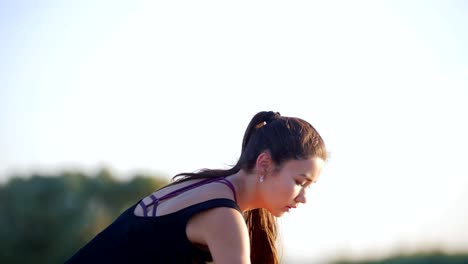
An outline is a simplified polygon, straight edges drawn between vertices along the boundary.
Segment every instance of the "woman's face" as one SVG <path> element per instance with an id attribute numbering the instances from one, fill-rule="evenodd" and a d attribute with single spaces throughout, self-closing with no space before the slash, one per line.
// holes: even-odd
<path id="1" fill-rule="evenodd" d="M 296 207 L 301 203 L 306 203 L 306 189 L 319 178 L 321 171 L 324 165 L 324 161 L 321 158 L 313 157 L 308 159 L 294 160 L 286 161 L 279 170 L 273 171 L 272 173 L 265 175 L 264 180 L 261 184 L 263 188 L 265 208 L 271 212 L 274 216 L 278 217 Z"/>

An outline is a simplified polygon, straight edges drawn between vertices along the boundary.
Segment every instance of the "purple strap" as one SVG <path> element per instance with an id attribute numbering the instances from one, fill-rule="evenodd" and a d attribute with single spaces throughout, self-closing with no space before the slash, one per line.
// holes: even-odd
<path id="1" fill-rule="evenodd" d="M 143 213 L 146 218 L 147 216 L 147 207 L 154 205 L 153 207 L 152 216 L 155 217 L 156 215 L 157 206 L 159 201 L 167 199 L 175 196 L 187 190 L 195 188 L 200 186 L 206 184 L 213 182 L 218 182 L 222 183 L 226 185 L 230 188 L 233 193 L 235 202 L 237 202 L 237 195 L 234 187 L 232 183 L 223 177 L 219 177 L 217 178 L 209 178 L 193 184 L 184 187 L 173 191 L 159 198 L 158 198 L 153 194 L 149 197 L 153 200 L 147 205 L 146 206 L 143 201 L 142 199 L 139 203 L 143 209 Z"/>
<path id="2" fill-rule="evenodd" d="M 146 206 L 143 201 L 143 198 L 139 203 L 140 207 L 141 206 L 143 210 L 144 217 L 147 217 L 147 210 Z"/>
<path id="3" fill-rule="evenodd" d="M 221 178 L 218 182 L 222 183 L 226 185 L 230 188 L 233 193 L 235 202 L 237 203 L 237 195 L 234 187 L 232 183 L 228 180 L 224 178 Z"/>
<path id="4" fill-rule="evenodd" d="M 150 197 L 152 200 L 151 204 L 154 204 L 153 209 L 153 214 L 152 214 L 154 218 L 156 215 L 157 206 L 159 199 L 153 194 L 152 193 Z"/>

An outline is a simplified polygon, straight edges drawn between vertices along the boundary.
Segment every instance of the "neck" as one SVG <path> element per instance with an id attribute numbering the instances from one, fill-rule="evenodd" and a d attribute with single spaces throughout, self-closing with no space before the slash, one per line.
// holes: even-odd
<path id="1" fill-rule="evenodd" d="M 234 186 L 236 190 L 237 196 L 237 202 L 242 212 L 244 212 L 253 209 L 258 208 L 258 198 L 256 197 L 257 179 L 256 175 L 252 173 L 247 173 L 241 169 L 240 171 L 232 175 L 227 178 Z"/>

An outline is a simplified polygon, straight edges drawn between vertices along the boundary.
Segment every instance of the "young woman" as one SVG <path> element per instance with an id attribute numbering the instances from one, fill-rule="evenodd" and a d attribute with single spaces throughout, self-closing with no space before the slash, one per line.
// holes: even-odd
<path id="1" fill-rule="evenodd" d="M 206 169 L 193 173 L 182 173 L 175 176 L 173 182 L 144 198 L 131 207 L 67 261 L 67 263 L 203 263 L 212 261 L 217 264 L 240 263 L 280 263 L 276 247 L 277 237 L 276 218 L 306 202 L 306 190 L 309 185 L 316 181 L 327 158 L 327 154 L 323 140 L 316 130 L 307 122 L 299 118 L 282 116 L 274 112 L 259 112 L 251 120 L 245 132 L 242 144 L 242 150 L 239 160 L 232 168 L 225 170 Z"/>

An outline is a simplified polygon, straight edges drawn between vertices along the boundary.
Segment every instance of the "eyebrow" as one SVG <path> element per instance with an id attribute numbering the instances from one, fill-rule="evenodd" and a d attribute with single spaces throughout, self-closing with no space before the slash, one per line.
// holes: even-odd
<path id="1" fill-rule="evenodd" d="M 303 174 L 299 174 L 299 175 L 304 177 L 308 180 L 314 183 L 316 183 L 316 181 L 313 181 L 313 179 L 309 177 L 308 176 L 308 175 L 301 173 Z"/>

